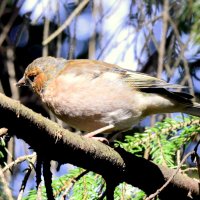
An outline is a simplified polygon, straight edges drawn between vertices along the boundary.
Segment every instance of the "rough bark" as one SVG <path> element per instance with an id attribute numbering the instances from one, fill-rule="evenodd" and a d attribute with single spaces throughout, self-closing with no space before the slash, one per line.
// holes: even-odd
<path id="1" fill-rule="evenodd" d="M 106 145 L 92 139 L 87 139 L 63 129 L 57 124 L 38 114 L 27 108 L 18 102 L 7 97 L 0 93 L 0 127 L 7 127 L 10 135 L 15 135 L 30 145 L 35 151 L 40 153 L 45 159 L 58 161 L 60 163 L 69 163 L 95 172 L 102 175 L 108 182 L 112 182 L 114 186 L 123 181 L 141 189 L 148 195 L 155 192 L 158 188 L 162 186 L 168 178 L 172 175 L 174 170 L 159 166 L 149 161 L 142 158 L 139 158 L 121 149 L 114 149 Z M 198 182 L 182 174 L 178 173 L 171 183 L 159 195 L 160 199 L 199 199 L 200 195 Z M 187 196 L 189 192 L 191 196 Z"/>

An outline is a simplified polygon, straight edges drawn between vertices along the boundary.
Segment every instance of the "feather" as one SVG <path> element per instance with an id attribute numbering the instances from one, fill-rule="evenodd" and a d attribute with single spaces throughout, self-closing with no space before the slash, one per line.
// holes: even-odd
<path id="1" fill-rule="evenodd" d="M 117 69 L 116 71 L 121 74 L 124 79 L 124 81 L 129 83 L 131 86 L 139 89 L 140 88 L 163 88 L 174 89 L 187 88 L 186 86 L 182 86 L 182 85 L 168 83 L 161 79 L 159 79 L 155 77 L 149 76 L 149 75 L 138 72 L 133 71 L 131 70 L 119 68 L 115 68 Z"/>

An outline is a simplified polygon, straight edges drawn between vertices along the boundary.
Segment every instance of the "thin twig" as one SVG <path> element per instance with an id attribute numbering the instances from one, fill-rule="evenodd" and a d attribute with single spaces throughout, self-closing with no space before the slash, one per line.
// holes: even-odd
<path id="1" fill-rule="evenodd" d="M 92 24 L 92 29 L 91 27 L 92 34 L 89 41 L 88 55 L 89 59 L 95 59 L 96 55 L 95 56 L 96 48 L 96 23 L 97 25 L 96 20 L 96 16 L 98 12 L 98 8 L 97 6 L 99 5 L 95 5 L 98 3 L 95 1 L 94 1 L 92 3 L 92 17 L 94 22 Z"/>
<path id="2" fill-rule="evenodd" d="M 73 30 L 69 32 L 72 32 L 72 34 L 70 34 L 69 43 L 69 47 L 68 58 L 69 60 L 74 59 L 74 57 L 76 46 L 76 30 L 77 24 L 77 20 L 75 17 L 74 22 L 74 26 L 70 28 L 73 28 Z"/>
<path id="3" fill-rule="evenodd" d="M 10 138 L 10 139 L 8 143 L 7 148 L 5 148 L 5 149 L 8 154 L 7 159 L 7 161 L 6 161 L 8 165 L 14 160 L 14 137 Z M 8 182 L 11 180 L 11 173 L 10 171 L 6 171 L 5 176 Z"/>
<path id="4" fill-rule="evenodd" d="M 62 40 L 62 36 L 63 35 L 59 34 L 56 42 L 56 57 L 60 57 L 61 55 L 61 50 Z M 56 5 L 57 15 L 58 21 L 57 25 L 60 26 L 61 24 L 61 20 L 60 16 L 59 12 L 60 14 L 59 5 L 59 1 L 57 1 Z"/>
<path id="5" fill-rule="evenodd" d="M 159 50 L 158 68 L 157 73 L 157 77 L 160 78 L 161 78 L 161 74 L 163 70 L 164 59 L 165 53 L 166 36 L 167 35 L 168 23 L 169 13 L 168 15 L 169 5 L 169 1 L 167 0 L 164 1 L 163 19 L 163 29 L 161 38 L 161 42 Z"/>
<path id="6" fill-rule="evenodd" d="M 169 17 L 169 21 L 171 25 L 173 28 L 174 32 L 176 36 L 176 38 L 180 46 L 181 50 L 179 55 L 176 61 L 175 66 L 176 66 L 181 62 L 179 61 L 183 60 L 183 65 L 185 70 L 185 74 L 184 78 L 181 82 L 182 85 L 184 85 L 187 80 L 189 88 L 190 93 L 194 96 L 194 90 L 192 80 L 189 69 L 188 62 L 185 57 L 184 54 L 185 50 L 188 46 L 188 45 L 191 40 L 191 35 L 189 35 L 189 37 L 185 43 L 185 44 L 181 41 L 181 37 L 180 35 L 177 27 L 173 20 L 172 20 L 170 16 Z"/>
<path id="7" fill-rule="evenodd" d="M 155 193 L 151 194 L 150 196 L 145 199 L 146 200 L 150 200 L 156 197 L 163 189 L 167 187 L 167 186 L 172 180 L 178 172 L 181 167 L 188 157 L 195 153 L 195 151 L 192 151 L 187 154 L 185 156 L 178 166 L 177 168 L 172 175 L 162 187 L 158 189 Z"/>
<path id="8" fill-rule="evenodd" d="M 16 86 L 15 83 L 16 85 L 16 76 L 14 63 L 15 55 L 14 48 L 10 46 L 6 48 L 7 61 L 6 59 L 5 64 L 8 72 L 9 78 L 10 87 L 12 96 L 12 98 L 18 100 L 19 98 L 19 90 Z"/>
<path id="9" fill-rule="evenodd" d="M 27 183 L 29 177 L 34 167 L 34 164 L 36 160 L 36 156 L 33 156 L 29 163 L 29 166 L 22 182 L 19 194 L 17 200 L 21 200 L 23 198 L 23 194 Z"/>
<path id="10" fill-rule="evenodd" d="M 42 179 L 41 181 L 41 173 L 42 163 L 42 159 L 40 155 L 41 154 L 37 154 L 37 159 L 36 166 L 35 171 L 36 169 L 36 183 L 37 195 L 36 200 L 42 200 L 42 196 L 41 183 Z"/>
<path id="11" fill-rule="evenodd" d="M 111 51 L 112 50 L 110 49 L 115 47 L 110 47 L 112 43 L 112 42 L 120 33 L 123 29 L 124 25 L 124 23 L 123 23 L 119 25 L 116 29 L 114 33 L 112 33 L 104 44 L 104 46 L 100 48 L 100 51 L 96 59 L 99 60 L 99 59 L 103 59 L 103 55 L 106 54 L 107 56 L 107 52 Z M 105 34 L 106 36 L 106 33 Z"/>
<path id="12" fill-rule="evenodd" d="M 53 33 L 45 40 L 41 43 L 44 45 L 46 45 L 50 42 L 56 37 L 63 31 L 65 30 L 65 29 L 72 21 L 81 11 L 84 7 L 88 4 L 89 0 L 83 0 L 78 6 L 71 14 L 61 26 Z"/>
<path id="13" fill-rule="evenodd" d="M 0 168 L 0 179 L 1 187 L 1 191 L 4 191 L 4 195 L 6 196 L 8 200 L 13 200 L 12 194 L 10 189 L 9 188 L 8 184 L 6 180 L 2 171 L 1 166 Z"/>
<path id="14" fill-rule="evenodd" d="M 65 192 L 61 195 L 60 200 L 64 197 L 68 196 L 67 195 L 70 191 L 76 182 L 79 180 L 85 175 L 89 172 L 90 172 L 89 170 L 85 170 L 82 172 L 76 177 L 70 180 L 70 184 L 68 180 L 66 184 L 65 182 L 64 184 L 60 191 L 59 192 L 59 193 L 64 190 L 65 188 Z M 57 196 L 58 194 L 58 193 L 54 193 L 54 196 Z M 67 188 L 65 187 L 68 186 Z"/>
<path id="15" fill-rule="evenodd" d="M 98 198 L 98 200 L 103 200 L 105 198 L 106 194 L 104 190 L 103 191 L 105 184 L 105 183 L 104 181 L 101 185 L 98 193 L 99 193 Z"/>
<path id="16" fill-rule="evenodd" d="M 2 170 L 3 173 L 7 171 L 9 169 L 13 167 L 13 166 L 18 164 L 26 160 L 31 159 L 35 157 L 36 157 L 36 153 L 34 152 L 33 154 L 29 155 L 27 155 L 19 157 L 14 161 L 5 166 Z"/>
<path id="17" fill-rule="evenodd" d="M 1 1 L 0 14 L 0 18 L 5 10 L 6 6 L 6 5 L 8 1 L 6 0 L 2 0 L 4 1 Z"/>
<path id="18" fill-rule="evenodd" d="M 9 77 L 10 88 L 11 90 L 12 98 L 18 100 L 19 98 L 19 92 L 18 87 L 17 89 L 15 85 L 16 81 L 16 77 L 14 63 L 15 54 L 14 53 L 14 48 L 10 46 L 10 47 L 7 48 L 6 51 L 7 60 L 5 62 L 7 69 Z M 7 164 L 10 164 L 13 160 L 15 152 L 14 150 L 15 144 L 15 138 L 11 138 L 9 142 L 8 143 L 7 149 L 9 153 L 13 156 L 8 156 L 7 159 Z M 6 175 L 7 181 L 9 181 L 11 177 L 10 171 L 6 171 Z"/>
<path id="19" fill-rule="evenodd" d="M 43 36 L 43 40 L 46 40 L 48 38 L 49 34 L 49 29 L 50 21 L 46 18 L 45 17 L 44 22 Z M 44 56 L 48 56 L 48 45 L 47 45 L 43 46 L 42 56 L 43 55 Z"/>
<path id="20" fill-rule="evenodd" d="M 195 171 L 199 170 L 195 167 L 190 167 L 192 168 L 187 168 L 183 170 L 180 171 L 183 173 L 185 173 L 189 171 Z"/>
<path id="21" fill-rule="evenodd" d="M 0 46 L 2 46 L 2 44 L 8 35 L 8 33 L 10 30 L 15 20 L 18 15 L 18 12 L 19 10 L 20 9 L 16 8 L 13 13 L 10 19 L 6 25 L 5 27 L 4 25 L 4 28 L 0 36 Z"/>

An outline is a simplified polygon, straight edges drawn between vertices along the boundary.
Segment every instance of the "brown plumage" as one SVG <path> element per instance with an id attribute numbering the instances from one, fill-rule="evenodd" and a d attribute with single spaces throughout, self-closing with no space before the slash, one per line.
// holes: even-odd
<path id="1" fill-rule="evenodd" d="M 169 84 L 162 80 L 143 74 L 124 69 L 112 64 L 99 61 L 89 60 L 66 60 L 62 58 L 43 57 L 35 60 L 26 68 L 24 75 L 20 81 L 16 84 L 19 86 L 30 85 L 34 92 L 38 94 L 41 99 L 56 116 L 73 127 L 83 131 L 91 132 L 106 126 L 112 125 L 111 129 L 106 131 L 108 133 L 114 131 L 123 131 L 129 129 L 146 116 L 157 113 L 183 112 L 195 115 L 200 117 L 200 105 L 192 101 L 190 95 L 169 91 L 166 89 L 182 87 L 178 85 Z"/>

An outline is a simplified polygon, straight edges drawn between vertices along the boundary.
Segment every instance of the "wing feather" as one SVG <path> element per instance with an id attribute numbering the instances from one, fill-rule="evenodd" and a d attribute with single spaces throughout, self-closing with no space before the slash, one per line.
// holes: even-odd
<path id="1" fill-rule="evenodd" d="M 138 72 L 133 71 L 131 70 L 119 68 L 115 68 L 116 71 L 121 74 L 125 81 L 129 83 L 130 85 L 135 87 L 136 88 L 140 89 L 141 88 L 164 88 L 173 89 L 186 88 L 186 86 L 182 86 L 182 85 L 168 83 L 165 81 L 161 79 L 159 79 L 155 77 L 149 76 L 149 75 Z"/>

